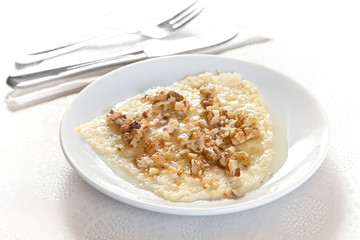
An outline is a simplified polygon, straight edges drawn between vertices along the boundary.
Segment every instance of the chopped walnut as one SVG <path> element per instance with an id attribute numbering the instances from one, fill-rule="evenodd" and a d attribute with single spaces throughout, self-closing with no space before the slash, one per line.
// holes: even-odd
<path id="1" fill-rule="evenodd" d="M 158 151 L 159 152 L 155 152 L 151 157 L 151 158 L 154 162 L 156 164 L 160 167 L 167 161 L 168 155 L 167 153 Z"/>
<path id="2" fill-rule="evenodd" d="M 212 135 L 210 136 L 215 137 L 221 133 L 221 131 L 217 128 L 212 129 L 209 133 L 209 135 Z"/>
<path id="3" fill-rule="evenodd" d="M 239 113 L 238 115 L 237 113 L 237 118 L 238 118 L 240 122 L 241 120 L 242 125 L 247 126 L 253 125 L 256 124 L 256 119 L 252 116 L 248 114 Z"/>
<path id="4" fill-rule="evenodd" d="M 179 117 L 183 117 L 186 113 L 189 107 L 189 104 L 187 100 L 180 94 L 174 91 L 162 91 L 158 92 L 153 95 L 147 95 L 145 98 L 152 103 L 155 108 L 159 108 L 163 110 L 162 111 L 166 112 L 171 111 L 169 112 L 174 112 L 174 109 L 178 116 Z M 170 117 L 170 113 L 169 115 L 164 115 L 163 117 L 165 116 L 164 120 L 168 119 Z"/>
<path id="5" fill-rule="evenodd" d="M 255 118 L 251 116 L 247 115 L 239 115 L 238 118 L 242 123 L 242 125 L 241 126 L 247 139 L 251 139 L 256 138 L 260 136 L 260 132 L 257 126 L 256 127 L 256 122 L 257 122 Z"/>
<path id="6" fill-rule="evenodd" d="M 216 89 L 214 85 L 210 83 L 208 83 L 204 85 L 200 88 L 200 94 L 207 96 L 208 96 L 214 93 Z"/>
<path id="7" fill-rule="evenodd" d="M 150 131 L 150 127 L 146 120 L 141 117 L 142 116 L 138 116 L 134 117 L 138 120 L 134 120 L 129 118 L 116 109 L 113 108 L 108 112 L 106 116 L 108 123 L 114 125 L 118 125 L 122 134 L 121 139 L 125 142 L 130 144 L 131 146 L 136 147 L 139 141 L 143 138 L 145 133 L 149 131 Z"/>
<path id="8" fill-rule="evenodd" d="M 228 111 L 230 115 L 231 113 L 232 115 L 231 111 L 228 110 L 221 107 L 217 104 L 210 106 L 205 106 L 205 110 L 204 112 L 207 123 L 212 127 L 218 126 L 219 127 L 224 127 L 228 125 L 232 126 L 231 125 L 231 120 L 227 117 Z"/>
<path id="9" fill-rule="evenodd" d="M 254 136 L 246 135 L 240 123 L 239 127 L 235 127 L 240 120 L 236 119 L 230 119 L 227 117 L 228 113 L 231 117 L 235 117 L 231 110 L 222 108 L 217 105 L 216 106 L 205 108 L 205 117 L 210 126 L 212 124 L 216 125 L 211 128 L 201 125 L 201 127 L 195 127 L 190 130 L 187 136 L 183 141 L 185 146 L 192 151 L 197 154 L 201 153 L 201 155 L 206 162 L 217 165 L 226 169 L 231 176 L 240 176 L 240 169 L 238 163 L 247 168 L 250 164 L 247 153 L 243 152 L 244 151 L 237 152 L 235 147 Z M 221 126 L 212 118 L 218 117 L 231 126 Z"/>
<path id="10" fill-rule="evenodd" d="M 226 158 L 224 156 L 220 156 L 222 157 L 218 160 L 218 165 L 223 168 L 227 167 L 226 166 Z"/>
<path id="11" fill-rule="evenodd" d="M 121 139 L 125 142 L 130 142 L 132 138 L 131 139 L 131 135 L 130 132 L 126 132 L 122 135 Z"/>
<path id="12" fill-rule="evenodd" d="M 235 160 L 235 158 L 234 154 L 228 153 L 227 152 L 224 156 L 226 160 L 227 163 L 229 160 Z"/>
<path id="13" fill-rule="evenodd" d="M 136 158 L 135 163 L 137 167 L 141 169 L 145 169 L 152 165 L 153 162 L 151 158 L 146 156 L 144 156 Z"/>
<path id="14" fill-rule="evenodd" d="M 147 122 L 145 121 L 144 120 L 141 124 L 136 121 L 133 121 L 130 125 L 126 125 L 130 127 L 128 127 L 126 132 L 124 134 L 123 132 L 122 140 L 130 144 L 131 146 L 136 147 L 137 145 L 141 140 L 144 136 L 145 133 L 150 131 L 150 128 Z"/>
<path id="15" fill-rule="evenodd" d="M 245 134 L 247 139 L 251 139 L 256 138 L 260 136 L 260 132 L 258 128 L 255 126 L 247 126 L 246 128 L 245 126 L 243 130 Z"/>
<path id="16" fill-rule="evenodd" d="M 260 132 L 256 125 L 256 120 L 248 116 L 240 115 L 236 117 L 238 117 L 238 121 L 232 121 L 230 122 L 233 127 L 234 128 L 230 128 L 230 133 L 229 135 L 231 139 L 232 144 L 236 146 L 248 140 L 256 138 L 260 136 Z"/>
<path id="17" fill-rule="evenodd" d="M 146 99 L 150 101 L 154 104 L 160 101 L 166 101 L 168 98 L 167 94 L 164 91 L 160 91 L 153 95 L 146 95 Z"/>
<path id="18" fill-rule="evenodd" d="M 230 131 L 230 135 L 232 144 L 236 146 L 246 141 L 247 139 L 245 133 L 241 130 L 243 129 L 235 129 L 232 131 Z"/>
<path id="19" fill-rule="evenodd" d="M 146 119 L 148 116 L 148 111 L 144 111 L 142 114 L 142 116 Z"/>
<path id="20" fill-rule="evenodd" d="M 169 111 L 169 109 L 170 111 L 172 107 L 173 109 L 173 105 L 175 101 L 175 98 L 173 97 L 170 98 L 164 101 L 159 101 L 153 104 L 154 107 L 158 108 L 162 107 L 162 111 L 165 112 Z"/>
<path id="21" fill-rule="evenodd" d="M 188 139 L 198 139 L 202 134 L 203 136 L 203 134 L 200 127 L 196 127 L 190 130 L 188 135 Z"/>
<path id="22" fill-rule="evenodd" d="M 106 115 L 107 119 L 110 124 L 116 124 L 120 125 L 124 123 L 126 120 L 127 116 L 124 114 L 123 114 L 118 110 L 114 108 L 113 108 L 109 110 L 109 111 Z"/>
<path id="23" fill-rule="evenodd" d="M 157 175 L 160 173 L 160 170 L 156 168 L 151 167 L 149 170 L 149 174 L 150 176 Z"/>
<path id="24" fill-rule="evenodd" d="M 209 106 L 215 105 L 214 104 L 215 101 L 213 96 L 212 95 L 216 89 L 214 85 L 210 83 L 209 83 L 204 85 L 199 89 L 201 96 L 202 94 L 204 98 L 201 101 L 201 105 L 205 108 Z"/>
<path id="25" fill-rule="evenodd" d="M 240 197 L 245 193 L 240 176 L 242 170 L 246 170 L 251 164 L 248 153 L 240 150 L 242 143 L 260 136 L 257 119 L 249 113 L 236 110 L 231 106 L 223 106 L 221 98 L 215 95 L 216 89 L 215 85 L 208 83 L 199 88 L 201 118 L 193 118 L 189 102 L 178 92 L 170 90 L 162 90 L 152 94 L 146 95 L 142 99 L 150 102 L 152 109 L 140 112 L 132 117 L 127 116 L 115 108 L 110 110 L 106 116 L 109 124 L 118 125 L 121 133 L 121 139 L 132 147 L 138 147 L 143 149 L 144 155 L 135 159 L 135 166 L 145 172 L 151 177 L 167 173 L 180 176 L 183 172 L 199 178 L 206 190 L 217 189 L 219 179 L 214 179 L 204 173 L 206 168 L 219 166 L 226 176 L 231 179 L 223 193 L 226 197 Z M 160 130 L 148 138 L 146 133 L 150 131 L 150 127 L 154 127 L 154 131 Z M 178 177 L 174 184 L 180 185 L 183 181 Z M 124 150 L 124 145 L 118 144 L 118 151 Z M 185 126 L 185 131 L 178 126 Z M 169 162 L 174 160 L 174 165 Z M 139 142 L 145 138 L 145 142 Z"/>
<path id="26" fill-rule="evenodd" d="M 233 146 L 231 146 L 226 149 L 228 153 L 233 154 L 235 154 L 236 150 L 237 149 Z"/>
<path id="27" fill-rule="evenodd" d="M 224 158 L 221 158 L 218 163 L 220 167 L 227 168 L 229 171 L 230 175 L 238 177 L 240 176 L 240 172 L 241 170 L 239 166 L 239 163 L 246 167 L 249 165 L 249 160 L 248 155 L 245 151 L 233 152 L 230 147 L 227 151 L 233 153 L 229 153 L 225 154 Z"/>
<path id="28" fill-rule="evenodd" d="M 225 149 L 226 145 L 225 138 L 224 140 L 223 136 L 218 136 L 215 141 L 214 143 L 216 144 L 214 145 L 221 149 Z"/>
<path id="29" fill-rule="evenodd" d="M 144 134 L 144 132 L 139 129 L 132 129 L 130 133 L 131 138 L 130 143 L 131 146 L 136 147 L 138 142 L 143 138 Z"/>
<path id="30" fill-rule="evenodd" d="M 168 98 L 173 97 L 175 98 L 175 101 L 181 101 L 185 98 L 183 96 L 178 93 L 174 91 L 169 91 L 167 94 L 167 96 Z"/>
<path id="31" fill-rule="evenodd" d="M 219 118 L 220 114 L 219 110 L 210 108 L 209 106 L 208 108 L 206 108 L 205 112 L 205 116 L 206 120 L 210 126 L 214 126 L 215 125 L 219 122 Z"/>
<path id="32" fill-rule="evenodd" d="M 249 158 L 248 154 L 247 153 L 243 151 L 238 151 L 240 152 L 236 152 L 235 155 L 236 160 L 241 163 L 244 167 L 248 167 L 250 165 Z"/>
<path id="33" fill-rule="evenodd" d="M 192 159 L 191 162 L 191 173 L 196 176 L 201 176 L 203 174 L 204 168 L 204 163 L 200 160 L 196 159 Z"/>
<path id="34" fill-rule="evenodd" d="M 231 159 L 227 162 L 227 166 L 231 175 L 234 176 L 239 177 L 240 175 L 240 168 L 239 168 L 236 160 Z"/>
<path id="35" fill-rule="evenodd" d="M 203 137 L 201 137 L 195 140 L 195 144 L 197 152 L 199 152 L 203 151 L 203 150 L 205 147 L 205 138 Z"/>
<path id="36" fill-rule="evenodd" d="M 192 129 L 191 129 L 187 135 L 188 136 L 184 139 L 183 144 L 184 145 L 189 149 L 195 152 L 196 153 L 200 153 L 205 147 L 205 141 L 204 132 L 203 132 L 201 127 L 196 127 Z"/>
<path id="37" fill-rule="evenodd" d="M 165 132 L 161 132 L 152 136 L 145 141 L 144 146 L 144 152 L 150 154 L 148 155 L 152 155 L 159 149 L 164 145 L 164 143 L 170 140 L 170 136 L 169 133 Z"/>
<path id="38" fill-rule="evenodd" d="M 260 136 L 260 132 L 258 128 L 254 126 L 250 127 L 246 127 L 243 129 L 237 129 L 236 133 L 233 136 L 231 140 L 234 145 L 238 145 L 248 140 L 256 138 Z"/>
<path id="39" fill-rule="evenodd" d="M 138 129 L 142 126 L 141 125 L 139 122 L 135 121 L 133 121 L 130 126 L 131 129 Z"/>
<path id="40" fill-rule="evenodd" d="M 167 132 L 171 135 L 173 135 L 178 127 L 179 126 L 179 122 L 175 119 L 171 119 L 167 125 L 162 129 Z"/>
<path id="41" fill-rule="evenodd" d="M 177 102 L 175 103 L 174 108 L 177 111 L 185 113 L 187 110 L 189 106 L 188 102 L 185 100 L 181 100 L 183 101 Z"/>
<path id="42" fill-rule="evenodd" d="M 146 98 L 148 100 L 154 104 L 161 102 L 168 101 L 169 99 L 173 99 L 173 101 L 181 101 L 185 98 L 183 96 L 178 93 L 174 91 L 164 92 L 166 91 L 161 91 L 159 92 L 158 92 L 153 95 L 147 95 Z"/>
<path id="43" fill-rule="evenodd" d="M 204 107 L 211 106 L 213 105 L 215 101 L 214 102 L 214 98 L 205 98 L 201 100 L 201 105 Z"/>
<path id="44" fill-rule="evenodd" d="M 206 161 L 207 159 L 210 162 L 214 162 L 214 163 L 218 161 L 221 157 L 221 154 L 219 150 L 216 146 L 209 148 L 205 148 L 203 151 Z"/>
<path id="45" fill-rule="evenodd" d="M 126 124 L 122 125 L 121 124 L 120 129 L 121 133 L 130 132 L 131 130 L 131 126 Z"/>

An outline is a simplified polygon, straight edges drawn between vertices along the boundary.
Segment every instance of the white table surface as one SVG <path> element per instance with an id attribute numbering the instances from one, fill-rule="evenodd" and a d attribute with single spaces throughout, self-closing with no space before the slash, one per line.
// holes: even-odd
<path id="1" fill-rule="evenodd" d="M 0 40 L 0 76 L 3 80 L 0 86 L 0 162 L 0 239 L 230 239 L 360 239 L 360 127 L 359 93 L 360 20 L 359 7 L 356 0 L 319 1 L 305 0 L 290 1 L 280 0 L 267 1 L 263 0 L 243 1 L 233 0 L 207 1 L 207 10 L 183 31 L 189 33 L 202 29 L 211 28 L 211 24 L 247 27 L 273 40 L 235 49 L 218 54 L 261 64 L 279 71 L 297 80 L 311 92 L 324 106 L 330 122 L 331 132 L 328 154 L 318 171 L 300 187 L 289 194 L 273 202 L 251 210 L 219 216 L 193 217 L 169 215 L 138 209 L 109 198 L 86 184 L 68 164 L 60 148 L 58 135 L 61 118 L 78 93 L 64 96 L 19 109 L 9 108 L 3 100 L 13 90 L 5 84 L 5 80 L 12 70 L 14 59 L 21 53 L 53 46 L 99 33 L 107 32 L 159 19 L 164 11 L 157 10 L 161 5 L 168 12 L 175 11 L 184 1 L 167 1 L 163 0 L 145 1 L 103 0 L 53 1 L 35 0 L 31 1 L 17 0 L 0 3 L 0 28 L 2 32 Z M 97 54 L 103 54 L 107 49 L 95 48 Z M 92 80 L 97 76 L 85 76 Z M 61 61 L 74 60 L 70 57 Z"/>

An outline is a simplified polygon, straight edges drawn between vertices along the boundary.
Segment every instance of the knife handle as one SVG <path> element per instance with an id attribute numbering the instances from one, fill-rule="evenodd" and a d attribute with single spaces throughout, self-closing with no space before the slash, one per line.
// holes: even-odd
<path id="1" fill-rule="evenodd" d="M 129 63 L 142 60 L 148 58 L 144 51 L 138 51 L 129 53 L 113 57 L 105 58 L 77 64 L 35 72 L 28 73 L 19 75 L 12 75 L 8 76 L 6 83 L 13 88 L 19 88 L 32 87 L 50 83 L 54 84 L 59 81 L 60 82 L 62 78 L 92 70 L 113 65 L 117 65 Z"/>

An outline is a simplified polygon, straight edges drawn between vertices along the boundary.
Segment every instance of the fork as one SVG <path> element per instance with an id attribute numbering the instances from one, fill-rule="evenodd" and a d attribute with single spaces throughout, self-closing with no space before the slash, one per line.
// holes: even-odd
<path id="1" fill-rule="evenodd" d="M 17 66 L 39 63 L 45 60 L 49 59 L 74 51 L 99 41 L 119 36 L 131 34 L 138 34 L 144 37 L 149 38 L 154 38 L 158 39 L 166 37 L 170 35 L 178 30 L 183 27 L 197 17 L 205 8 L 199 1 L 195 1 L 190 5 L 173 16 L 166 20 L 154 25 L 145 26 L 141 29 L 136 31 L 125 32 L 109 35 L 99 36 L 84 40 L 72 43 L 62 46 L 51 49 L 46 50 L 39 52 L 32 53 L 25 55 L 15 61 Z"/>

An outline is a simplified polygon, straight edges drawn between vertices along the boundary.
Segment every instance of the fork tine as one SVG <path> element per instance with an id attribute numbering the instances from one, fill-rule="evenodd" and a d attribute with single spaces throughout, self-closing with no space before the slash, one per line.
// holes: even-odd
<path id="1" fill-rule="evenodd" d="M 170 19 L 168 20 L 168 24 L 172 25 L 180 21 L 189 15 L 190 15 L 194 12 L 204 7 L 198 2 L 200 1 L 196 1 L 193 3 L 185 9 L 180 12 L 174 16 Z"/>
<path id="2" fill-rule="evenodd" d="M 184 9 L 175 15 L 161 23 L 169 23 L 169 22 L 174 20 L 175 19 L 176 19 L 181 16 L 195 5 L 199 2 L 197 1 L 194 2 Z"/>
<path id="3" fill-rule="evenodd" d="M 173 29 L 177 29 L 185 25 L 191 21 L 199 15 L 205 8 L 204 6 L 200 6 L 195 9 L 194 9 L 190 12 L 186 14 L 179 19 L 173 20 L 168 23 L 171 24 L 173 28 Z"/>

